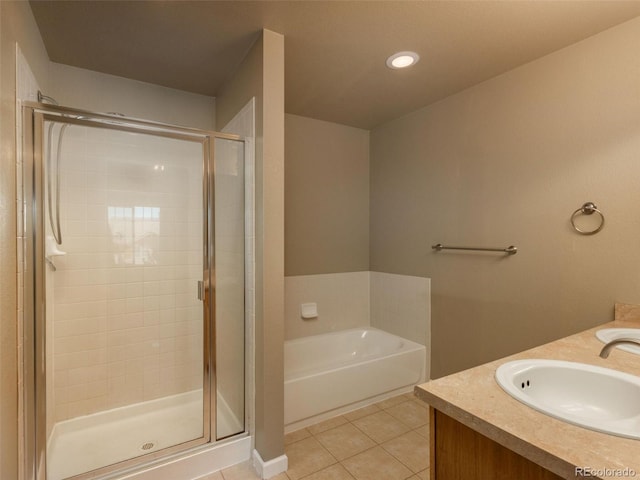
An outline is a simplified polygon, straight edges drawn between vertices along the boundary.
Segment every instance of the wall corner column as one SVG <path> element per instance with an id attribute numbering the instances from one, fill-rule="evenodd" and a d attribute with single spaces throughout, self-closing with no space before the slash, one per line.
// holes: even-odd
<path id="1" fill-rule="evenodd" d="M 263 130 L 262 143 L 262 163 L 256 166 L 256 180 L 261 182 L 261 189 L 256 184 L 256 276 L 262 279 L 261 285 L 256 285 L 256 307 L 257 313 L 255 333 L 256 345 L 256 414 L 255 423 L 256 427 L 255 448 L 266 462 L 284 455 L 284 36 L 271 31 L 263 30 L 263 108 L 261 113 Z M 258 320 L 260 309 L 263 315 Z"/>

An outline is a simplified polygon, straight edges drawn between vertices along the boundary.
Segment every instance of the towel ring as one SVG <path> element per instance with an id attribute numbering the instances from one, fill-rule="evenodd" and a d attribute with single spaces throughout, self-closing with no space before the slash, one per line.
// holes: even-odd
<path id="1" fill-rule="evenodd" d="M 597 233 L 602 230 L 605 223 L 605 218 L 603 214 L 597 207 L 593 202 L 586 202 L 571 215 L 571 223 L 574 229 L 579 233 L 583 235 L 592 235 Z M 601 218 L 600 225 L 596 229 L 589 231 L 582 230 L 576 226 L 575 222 L 575 218 L 580 214 L 591 215 L 596 212 Z"/>

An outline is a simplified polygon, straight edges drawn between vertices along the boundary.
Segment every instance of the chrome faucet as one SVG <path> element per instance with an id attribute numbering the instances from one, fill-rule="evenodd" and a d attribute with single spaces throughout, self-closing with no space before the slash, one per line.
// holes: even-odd
<path id="1" fill-rule="evenodd" d="M 619 338 L 609 342 L 604 346 L 599 354 L 601 358 L 608 358 L 611 350 L 616 346 L 620 344 L 632 344 L 640 346 L 640 340 L 631 338 Z"/>

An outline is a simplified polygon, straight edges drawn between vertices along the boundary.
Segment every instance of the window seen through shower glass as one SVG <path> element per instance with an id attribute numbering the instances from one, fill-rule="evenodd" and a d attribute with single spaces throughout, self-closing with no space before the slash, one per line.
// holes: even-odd
<path id="1" fill-rule="evenodd" d="M 203 379 L 204 337 L 203 305 L 197 295 L 197 282 L 203 279 L 203 146 L 200 142 L 111 129 L 67 125 L 59 149 L 61 122 L 45 122 L 45 162 L 49 163 L 45 186 L 52 194 L 52 218 L 59 207 L 62 244 L 56 245 L 52 223 L 45 217 L 46 257 L 51 264 L 46 268 L 46 372 L 47 464 L 48 480 L 64 479 L 169 447 L 198 440 L 209 441 Z M 57 187 L 61 202 L 55 202 Z M 51 127 L 51 143 L 46 140 Z"/>
<path id="2" fill-rule="evenodd" d="M 122 264 L 152 265 L 157 263 L 158 246 L 157 242 L 160 232 L 160 207 L 144 207 L 140 206 L 132 207 L 121 207 L 109 206 L 107 214 L 109 227 L 112 234 L 112 242 L 120 247 L 120 251 L 114 253 L 114 263 Z"/>

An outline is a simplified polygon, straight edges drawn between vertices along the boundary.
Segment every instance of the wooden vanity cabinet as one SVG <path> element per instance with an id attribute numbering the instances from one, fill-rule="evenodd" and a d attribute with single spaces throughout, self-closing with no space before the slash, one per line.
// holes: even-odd
<path id="1" fill-rule="evenodd" d="M 430 480 L 561 480 L 562 478 L 457 421 L 430 406 Z"/>

